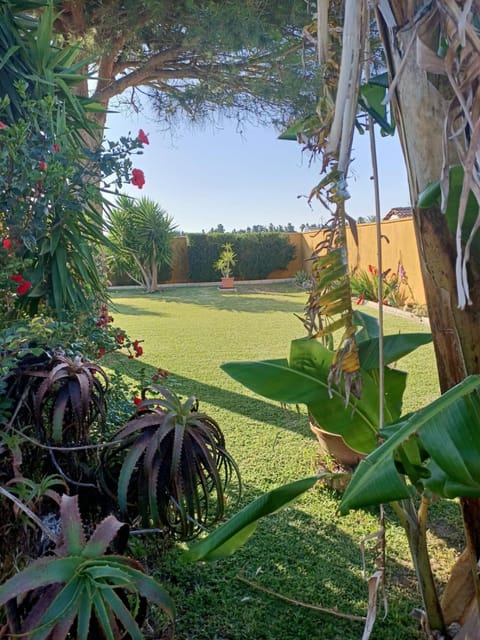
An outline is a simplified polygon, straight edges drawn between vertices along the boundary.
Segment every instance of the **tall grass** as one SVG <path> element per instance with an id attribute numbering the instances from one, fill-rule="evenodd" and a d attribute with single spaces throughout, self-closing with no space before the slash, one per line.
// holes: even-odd
<path id="1" fill-rule="evenodd" d="M 132 360 L 118 355 L 107 357 L 106 365 L 122 372 L 133 386 L 139 378 L 149 379 L 159 366 L 172 372 L 167 384 L 181 394 L 198 396 L 201 409 L 216 419 L 224 431 L 228 448 L 240 466 L 245 487 L 242 506 L 267 490 L 318 470 L 318 451 L 304 412 L 288 411 L 244 389 L 218 368 L 223 361 L 287 357 L 290 340 L 305 334 L 296 314 L 301 314 L 307 295 L 290 285 L 273 285 L 258 287 L 239 285 L 236 293 L 222 293 L 214 287 L 172 288 L 150 295 L 134 292 L 113 294 L 115 321 L 134 337 L 144 340 L 144 357 Z M 211 564 L 186 565 L 179 561 L 182 545 L 163 548 L 157 537 L 136 538 L 134 552 L 146 557 L 150 568 L 174 596 L 178 609 L 177 640 L 356 640 L 362 636 L 362 624 L 279 599 L 244 582 L 239 576 L 292 599 L 358 616 L 366 615 L 367 589 L 362 566 L 361 543 L 378 530 L 377 510 L 355 511 L 344 517 L 337 515 L 338 495 L 329 488 L 318 486 L 293 505 L 263 522 L 249 543 L 233 557 Z M 412 640 L 422 637 L 409 611 L 421 605 L 403 531 L 391 514 L 387 520 L 388 588 L 389 615 L 376 623 L 372 639 Z M 411 373 L 405 398 L 405 412 L 419 407 L 439 394 L 433 350 L 428 344 L 402 360 L 398 365 Z M 433 516 L 437 524 L 428 535 L 435 551 L 435 570 L 439 584 L 444 581 L 462 540 L 457 528 L 457 504 L 436 504 Z M 386 315 L 386 332 L 429 331 L 425 323 Z M 367 541 L 366 574 L 374 570 L 373 542 Z M 151 615 L 151 638 L 165 638 L 157 620 Z"/>

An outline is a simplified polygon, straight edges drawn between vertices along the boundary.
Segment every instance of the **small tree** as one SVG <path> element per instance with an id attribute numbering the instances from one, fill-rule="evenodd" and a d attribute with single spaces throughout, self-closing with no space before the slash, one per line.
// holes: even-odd
<path id="1" fill-rule="evenodd" d="M 173 224 L 173 219 L 159 204 L 148 198 L 144 197 L 137 201 L 123 195 L 118 198 L 116 206 L 109 215 L 110 228 L 109 237 L 116 249 L 110 252 L 110 260 L 115 262 L 116 267 L 125 271 L 131 279 L 144 287 L 147 292 L 153 292 L 157 289 L 159 269 L 164 265 L 172 265 L 172 240 L 175 234 L 176 225 Z"/>

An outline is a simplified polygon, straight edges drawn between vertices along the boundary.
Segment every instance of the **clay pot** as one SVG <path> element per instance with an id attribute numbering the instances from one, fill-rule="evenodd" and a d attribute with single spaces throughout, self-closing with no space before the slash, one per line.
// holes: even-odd
<path id="1" fill-rule="evenodd" d="M 341 436 L 327 432 L 320 428 L 315 421 L 310 420 L 310 428 L 317 438 L 323 453 L 329 455 L 340 467 L 355 467 L 365 456 L 349 447 L 345 442 Z"/>

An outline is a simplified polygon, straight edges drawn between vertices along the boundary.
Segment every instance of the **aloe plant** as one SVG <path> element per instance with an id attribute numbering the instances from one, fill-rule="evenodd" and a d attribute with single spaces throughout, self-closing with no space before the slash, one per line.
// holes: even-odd
<path id="1" fill-rule="evenodd" d="M 167 389 L 153 385 L 143 392 L 143 399 L 137 407 L 137 414 L 117 432 L 112 441 L 119 445 L 106 448 L 102 454 L 100 469 L 100 483 L 108 492 L 116 494 L 122 515 L 132 514 L 132 506 L 139 510 L 144 526 L 160 526 L 179 538 L 191 538 L 223 517 L 226 498 L 225 491 L 232 479 L 236 478 L 240 484 L 240 475 L 237 465 L 226 449 L 224 436 L 219 426 L 213 418 L 198 411 L 198 401 L 193 396 L 184 401 Z M 146 398 L 147 390 L 157 393 L 155 398 Z"/>
<path id="2" fill-rule="evenodd" d="M 134 640 L 142 640 L 143 636 L 140 626 L 147 602 L 159 606 L 172 622 L 174 618 L 174 605 L 163 587 L 144 573 L 140 564 L 134 560 L 120 555 L 105 555 L 115 537 L 128 527 L 113 516 L 109 516 L 97 525 L 89 540 L 85 539 L 76 497 L 63 496 L 60 509 L 62 526 L 62 536 L 55 551 L 56 555 L 38 559 L 0 586 L 0 606 L 8 605 L 10 634 L 20 634 L 32 640 L 42 640 L 53 637 L 60 640 L 75 636 L 79 640 L 102 636 L 110 640 L 125 637 L 125 633 Z M 27 607 L 20 606 L 20 597 L 29 594 Z"/>
<path id="3" fill-rule="evenodd" d="M 108 386 L 107 376 L 101 367 L 85 360 L 80 356 L 76 356 L 72 359 L 60 351 L 56 351 L 47 369 L 34 375 L 44 377 L 34 396 L 34 415 L 37 431 L 56 444 L 78 444 L 87 442 L 90 428 L 95 421 L 102 429 L 106 418 L 106 407 L 105 396 Z"/>

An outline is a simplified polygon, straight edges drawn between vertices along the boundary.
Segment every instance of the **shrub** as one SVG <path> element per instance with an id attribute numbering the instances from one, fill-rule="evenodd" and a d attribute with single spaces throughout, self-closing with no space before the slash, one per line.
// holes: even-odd
<path id="1" fill-rule="evenodd" d="M 248 233 L 242 234 L 230 233 L 188 234 L 188 241 L 189 278 L 196 282 L 208 282 L 218 280 L 218 274 L 213 266 L 217 261 L 225 243 L 231 244 L 236 256 L 236 265 L 233 269 L 233 276 L 240 279 L 261 279 L 265 278 L 274 271 L 280 269 L 286 269 L 290 261 L 294 259 L 296 252 L 295 247 L 290 243 L 288 234 L 272 232 L 274 233 Z"/>

